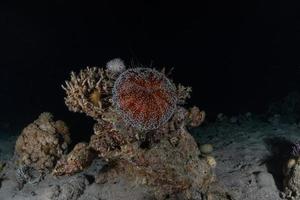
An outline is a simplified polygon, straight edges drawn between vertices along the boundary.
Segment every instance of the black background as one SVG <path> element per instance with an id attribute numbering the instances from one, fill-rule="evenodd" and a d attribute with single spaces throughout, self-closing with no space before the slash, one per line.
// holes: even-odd
<path id="1" fill-rule="evenodd" d="M 186 1 L 121 1 L 109 0 L 92 3 L 85 1 L 52 0 L 32 3 L 25 1 L 21 2 L 0 3 L 0 102 L 2 115 L 1 119 L 14 121 L 21 117 L 28 124 L 42 111 L 50 111 L 62 118 L 68 118 L 71 122 L 73 117 L 85 124 L 88 119 L 84 115 L 69 113 L 63 102 L 64 93 L 60 86 L 68 78 L 71 70 L 78 71 L 86 66 L 104 66 L 107 61 L 116 57 L 122 58 L 127 65 L 133 62 L 158 68 L 174 68 L 173 80 L 193 87 L 193 97 L 189 102 L 205 110 L 211 118 L 221 111 L 229 115 L 250 111 L 256 113 L 262 113 L 269 103 L 284 96 L 290 91 L 299 89 L 300 64 L 299 59 L 300 29 L 299 4 L 288 1 L 265 0 L 239 1 L 204 0 L 193 3 Z"/>

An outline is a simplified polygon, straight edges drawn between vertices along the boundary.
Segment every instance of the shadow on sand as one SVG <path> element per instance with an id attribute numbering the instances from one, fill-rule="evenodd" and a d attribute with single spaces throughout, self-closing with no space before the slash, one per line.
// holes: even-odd
<path id="1" fill-rule="evenodd" d="M 281 192 L 283 189 L 283 181 L 284 177 L 283 172 L 283 168 L 287 161 L 290 157 L 292 149 L 293 143 L 293 142 L 283 137 L 273 137 L 271 138 L 266 138 L 265 137 L 264 142 L 270 154 L 264 161 L 267 167 L 269 174 L 270 172 L 273 176 L 277 187 Z"/>

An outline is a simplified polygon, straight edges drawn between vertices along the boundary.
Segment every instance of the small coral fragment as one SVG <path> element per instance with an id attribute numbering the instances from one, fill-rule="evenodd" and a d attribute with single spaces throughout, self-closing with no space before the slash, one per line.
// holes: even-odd
<path id="1" fill-rule="evenodd" d="M 177 88 L 178 104 L 184 104 L 188 98 L 189 99 L 191 96 L 192 88 L 190 87 L 186 87 L 180 84 L 178 84 Z"/>
<path id="2" fill-rule="evenodd" d="M 197 107 L 196 106 L 192 107 L 189 111 L 189 113 L 188 120 L 189 118 L 189 123 L 188 125 L 192 127 L 197 127 L 199 126 L 204 122 L 206 114 L 205 111 L 199 111 L 201 110 Z"/>
<path id="3" fill-rule="evenodd" d="M 57 160 L 62 157 L 63 154 L 66 150 L 70 141 L 70 134 L 67 127 L 63 121 L 54 121 L 52 114 L 45 112 L 40 115 L 39 118 L 25 128 L 23 130 L 21 134 L 16 141 L 15 152 L 18 157 L 18 164 L 30 166 L 36 169 L 41 170 L 49 170 L 53 168 Z"/>
<path id="4" fill-rule="evenodd" d="M 217 164 L 217 163 L 214 157 L 212 156 L 208 156 L 210 155 L 206 156 L 205 157 L 205 158 L 207 162 L 211 167 L 211 168 L 215 168 Z"/>

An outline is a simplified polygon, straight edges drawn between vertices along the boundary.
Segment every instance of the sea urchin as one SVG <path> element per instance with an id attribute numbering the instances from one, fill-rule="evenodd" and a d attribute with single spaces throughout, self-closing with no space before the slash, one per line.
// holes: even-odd
<path id="1" fill-rule="evenodd" d="M 145 130 L 156 129 L 170 119 L 176 107 L 177 101 L 176 89 L 172 82 L 163 74 L 154 69 L 148 68 L 133 68 L 127 70 L 120 75 L 114 84 L 113 93 L 113 101 L 119 112 L 125 121 L 134 127 Z"/>

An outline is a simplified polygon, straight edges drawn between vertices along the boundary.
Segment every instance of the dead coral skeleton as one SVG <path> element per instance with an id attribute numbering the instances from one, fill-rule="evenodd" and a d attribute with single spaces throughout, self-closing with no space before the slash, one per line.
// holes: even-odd
<path id="1" fill-rule="evenodd" d="M 19 189 L 22 189 L 24 185 L 24 184 L 28 183 L 31 184 L 35 184 L 39 183 L 42 179 L 44 175 L 44 174 L 33 168 L 29 166 L 25 165 L 20 165 L 16 170 L 16 178 L 18 185 Z"/>

